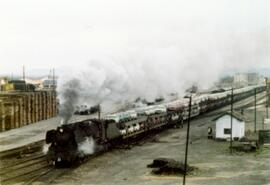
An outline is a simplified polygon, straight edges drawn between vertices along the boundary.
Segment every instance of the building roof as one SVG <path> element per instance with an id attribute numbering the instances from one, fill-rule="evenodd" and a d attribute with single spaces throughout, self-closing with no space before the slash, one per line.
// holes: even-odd
<path id="1" fill-rule="evenodd" d="M 213 119 L 213 121 L 215 121 L 224 116 L 227 115 L 233 116 L 234 118 L 240 121 L 248 121 L 246 117 L 238 112 L 234 111 L 231 113 L 231 111 L 229 111 L 224 113 L 222 114 L 221 114 Z"/>

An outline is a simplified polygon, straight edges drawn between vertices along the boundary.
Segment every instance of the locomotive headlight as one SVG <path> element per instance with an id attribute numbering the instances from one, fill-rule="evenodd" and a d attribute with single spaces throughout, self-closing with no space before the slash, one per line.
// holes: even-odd
<path id="1" fill-rule="evenodd" d="M 57 160 L 57 162 L 61 162 L 62 158 L 61 160 L 61 157 L 58 157 Z"/>
<path id="2" fill-rule="evenodd" d="M 63 133 L 63 129 L 61 128 L 59 129 L 60 133 Z"/>

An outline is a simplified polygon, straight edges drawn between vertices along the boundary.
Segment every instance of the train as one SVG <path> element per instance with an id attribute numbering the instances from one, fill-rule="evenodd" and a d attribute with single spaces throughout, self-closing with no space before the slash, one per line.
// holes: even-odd
<path id="1" fill-rule="evenodd" d="M 122 143 L 129 141 L 133 138 L 136 138 L 155 130 L 162 130 L 166 128 L 178 126 L 188 119 L 189 111 L 189 98 L 183 98 L 174 101 L 157 105 L 152 105 L 107 115 L 101 119 L 88 119 L 83 121 L 62 125 L 52 130 L 47 131 L 45 141 L 49 146 L 47 154 L 47 159 L 55 165 L 68 164 L 73 164 L 98 151 L 105 151 Z M 192 96 L 190 117 L 193 118 L 210 111 L 221 107 L 230 104 L 231 100 L 231 90 L 206 94 Z M 265 91 L 266 87 L 257 85 L 234 90 L 233 102 L 235 102 L 254 95 L 254 90 L 258 93 Z"/>

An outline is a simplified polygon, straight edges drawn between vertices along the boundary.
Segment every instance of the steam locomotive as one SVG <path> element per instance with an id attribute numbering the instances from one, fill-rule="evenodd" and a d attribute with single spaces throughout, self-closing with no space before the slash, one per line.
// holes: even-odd
<path id="1" fill-rule="evenodd" d="M 100 150 L 106 150 L 116 145 L 129 140 L 131 138 L 137 137 L 148 132 L 158 129 L 162 129 L 182 123 L 188 118 L 189 109 L 188 107 L 189 103 L 187 98 L 183 98 L 169 103 L 158 105 L 153 105 L 122 112 L 107 115 L 104 119 L 90 119 L 78 122 L 59 126 L 57 129 L 48 131 L 46 134 L 46 143 L 50 145 L 47 155 L 48 160 L 53 161 L 56 165 L 64 163 L 74 163 L 84 158 L 88 155 Z M 229 91 L 215 93 L 196 96 L 192 98 L 191 109 L 191 117 L 195 117 L 206 112 L 210 111 L 228 104 L 231 102 L 231 92 Z M 253 95 L 255 89 L 257 93 L 265 91 L 265 86 L 253 86 L 235 90 L 233 100 L 238 101 Z"/>

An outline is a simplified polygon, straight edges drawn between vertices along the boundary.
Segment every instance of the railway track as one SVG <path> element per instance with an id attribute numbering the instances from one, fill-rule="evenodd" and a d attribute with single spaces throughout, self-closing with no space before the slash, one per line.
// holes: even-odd
<path id="1" fill-rule="evenodd" d="M 1 173 L 0 171 L 1 182 L 0 184 L 3 185 L 17 184 L 17 183 L 25 185 L 30 185 L 37 182 L 41 182 L 45 184 L 53 184 L 53 181 L 57 178 L 65 173 L 71 169 L 58 169 L 53 166 L 53 165 L 48 163 L 44 154 L 35 154 L 35 155 L 13 162 L 1 166 Z"/>
<path id="2" fill-rule="evenodd" d="M 13 184 L 17 182 L 24 182 L 36 177 L 51 170 L 52 170 L 52 165 L 48 164 L 46 158 L 47 157 L 43 154 L 39 153 L 38 154 L 34 154 L 20 159 L 14 159 L 9 162 L 2 164 L 0 170 L 1 170 L 0 174 L 1 178 L 1 184 Z"/>

